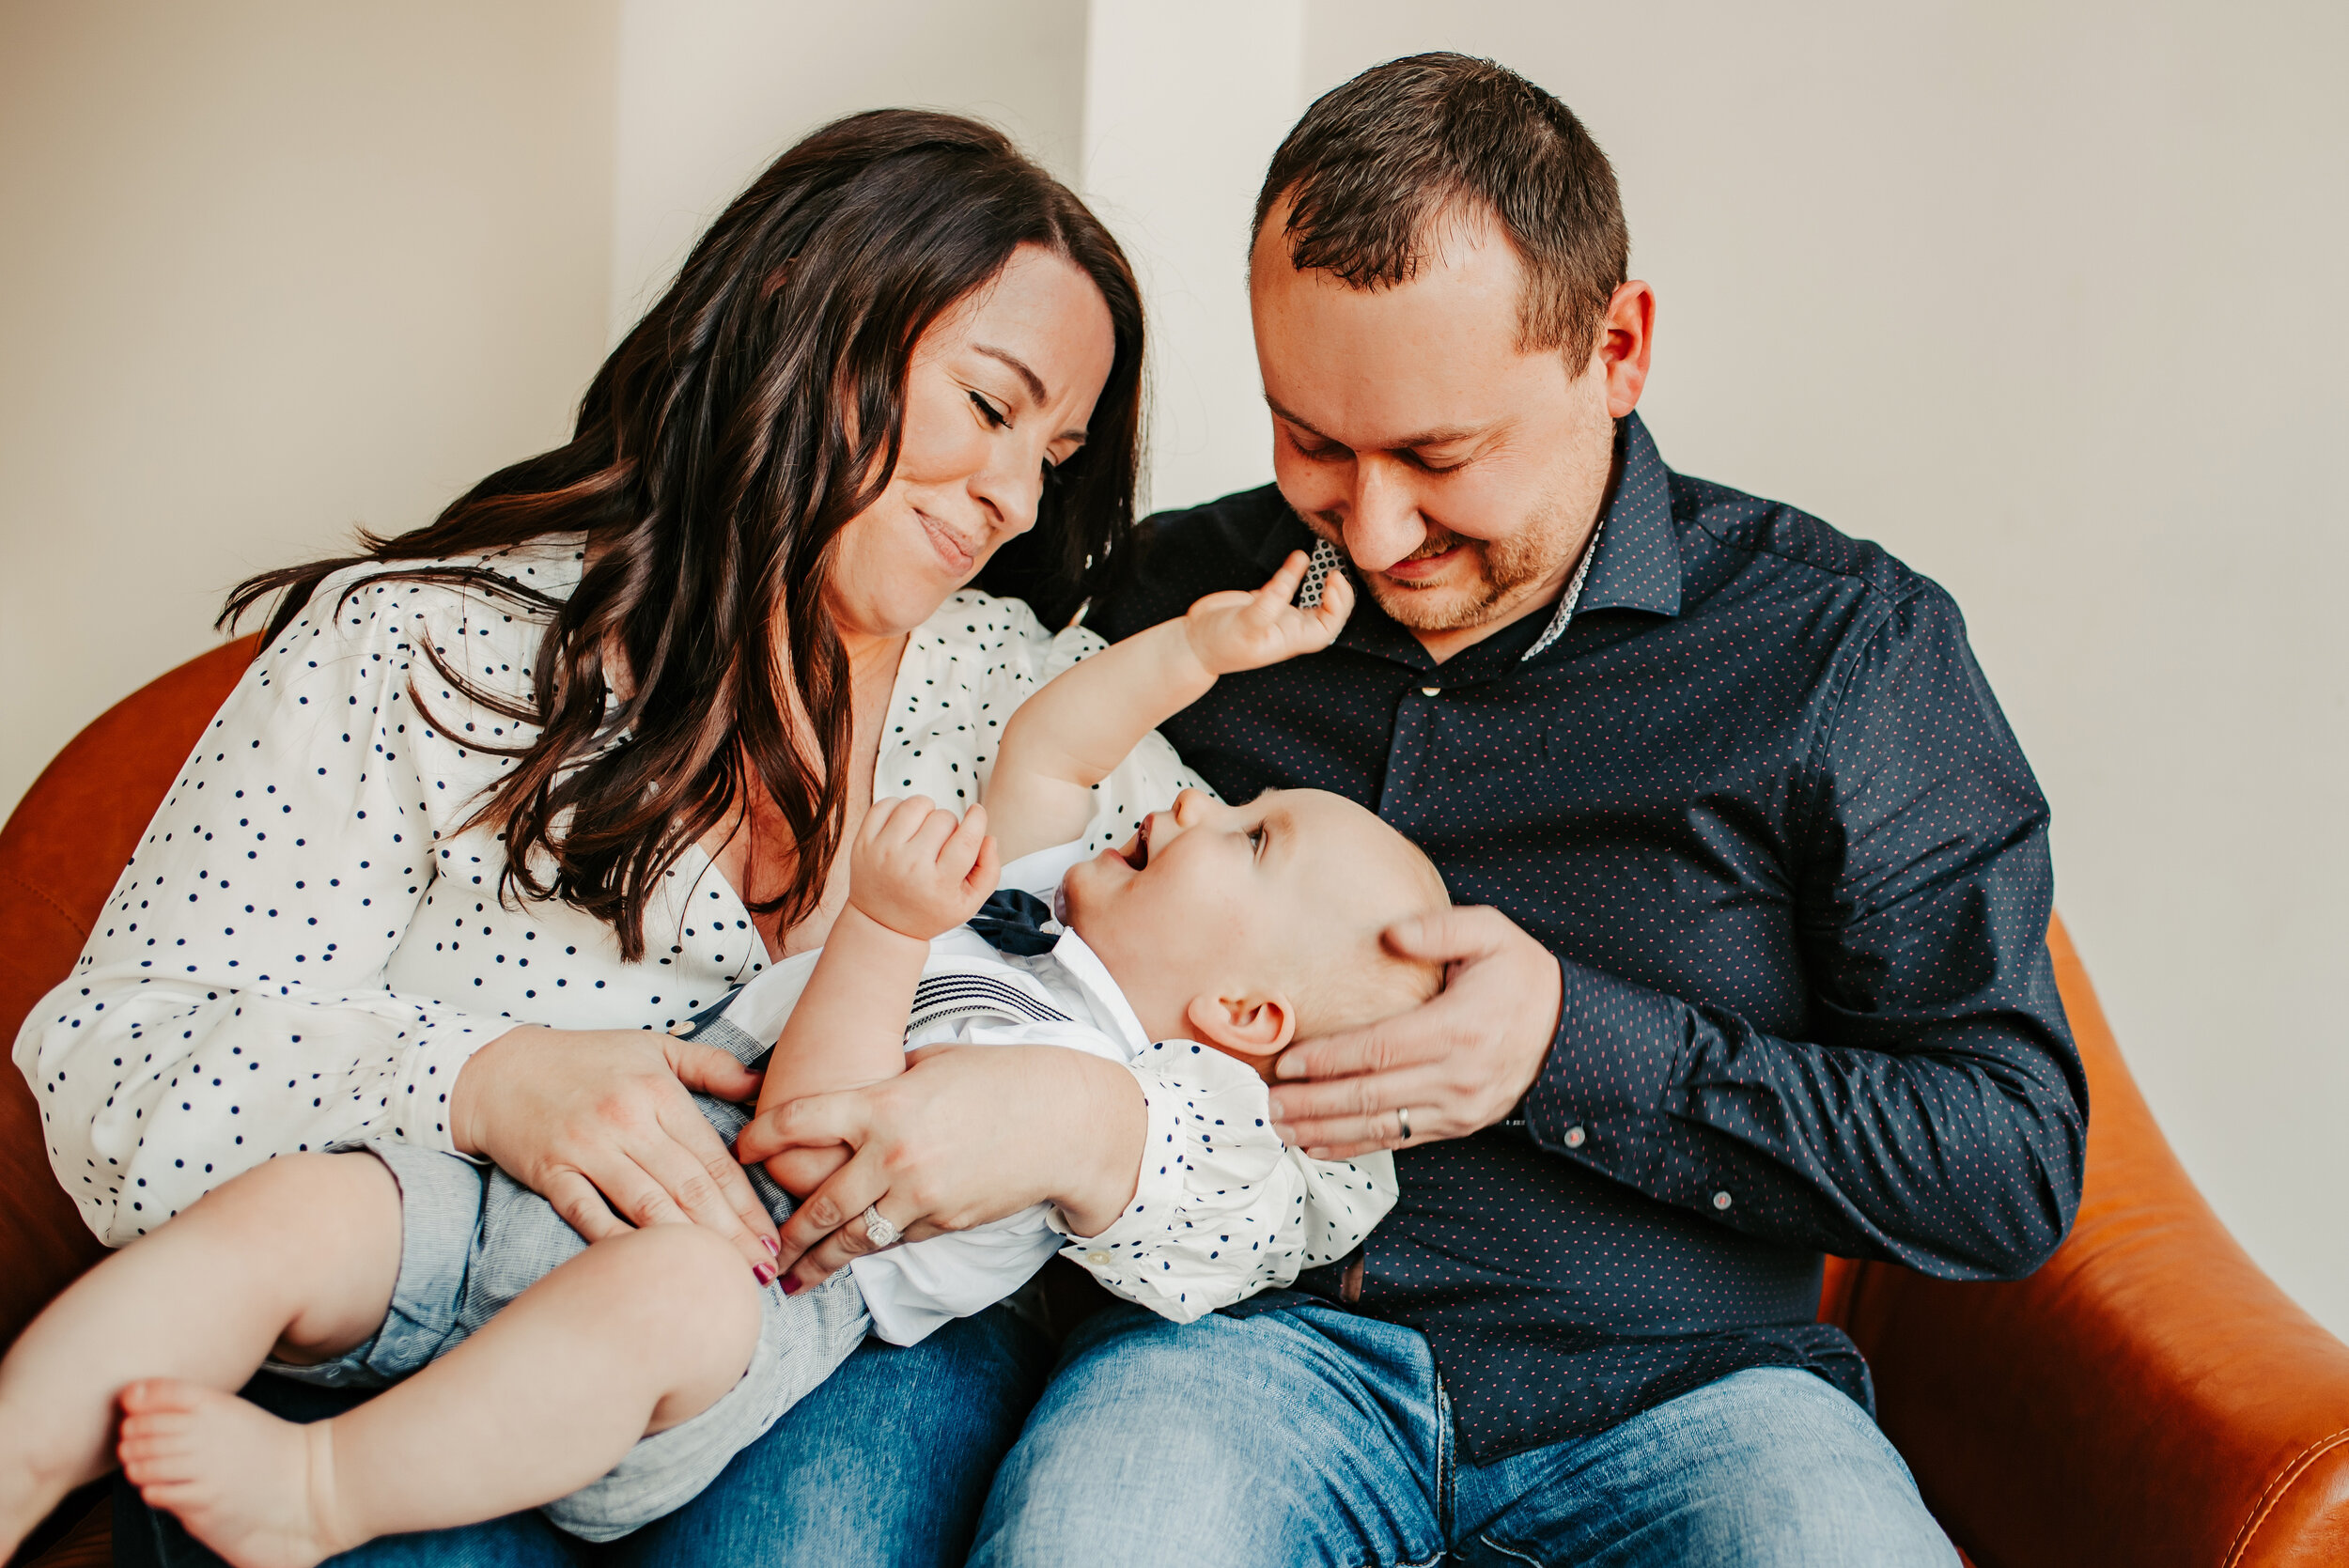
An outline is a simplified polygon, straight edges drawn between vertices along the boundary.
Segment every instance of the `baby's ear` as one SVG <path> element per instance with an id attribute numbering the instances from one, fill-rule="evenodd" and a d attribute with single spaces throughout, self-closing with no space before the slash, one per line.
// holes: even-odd
<path id="1" fill-rule="evenodd" d="M 1241 1056 L 1268 1058 L 1287 1046 L 1295 1036 L 1296 1010 L 1288 999 L 1277 993 L 1269 996 L 1218 997 L 1205 994 L 1192 998 L 1184 1015 L 1201 1041 Z"/>

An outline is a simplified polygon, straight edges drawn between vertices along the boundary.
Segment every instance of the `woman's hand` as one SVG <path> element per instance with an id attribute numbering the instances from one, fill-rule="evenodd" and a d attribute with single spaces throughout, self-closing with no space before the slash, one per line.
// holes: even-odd
<path id="1" fill-rule="evenodd" d="M 1097 1234 L 1117 1219 L 1135 1191 L 1147 1120 L 1140 1087 L 1130 1073 L 1112 1063 L 1064 1047 L 935 1047 L 910 1055 L 907 1072 L 863 1088 L 804 1098 L 770 1109 L 742 1131 L 735 1154 L 744 1164 L 768 1158 L 789 1147 L 846 1143 L 855 1151 L 849 1161 L 801 1203 L 782 1230 L 781 1265 L 789 1272 L 786 1290 L 819 1283 L 857 1255 L 875 1250 L 859 1217 L 871 1204 L 910 1240 L 972 1228 L 1044 1201 L 1057 1204 L 1078 1234 Z"/>
<path id="2" fill-rule="evenodd" d="M 732 1102 L 754 1099 L 760 1076 L 720 1049 L 643 1031 L 574 1032 L 524 1026 L 500 1036 L 469 1059 L 450 1097 L 451 1130 L 459 1152 L 486 1157 L 543 1197 L 590 1243 L 636 1226 L 691 1220 L 732 1240 L 762 1281 L 772 1278 L 778 1233 L 738 1161 L 689 1095 L 692 1089 Z"/>

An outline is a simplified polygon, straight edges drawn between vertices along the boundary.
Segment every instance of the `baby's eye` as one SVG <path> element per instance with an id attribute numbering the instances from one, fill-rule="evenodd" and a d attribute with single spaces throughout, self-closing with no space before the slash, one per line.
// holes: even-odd
<path id="1" fill-rule="evenodd" d="M 1252 854 L 1260 858 L 1265 844 L 1268 836 L 1265 829 L 1260 825 L 1248 831 L 1247 837 Z"/>
<path id="2" fill-rule="evenodd" d="M 1004 428 L 1009 423 L 1008 417 L 983 395 L 972 390 L 968 394 L 972 403 L 991 428 Z"/>

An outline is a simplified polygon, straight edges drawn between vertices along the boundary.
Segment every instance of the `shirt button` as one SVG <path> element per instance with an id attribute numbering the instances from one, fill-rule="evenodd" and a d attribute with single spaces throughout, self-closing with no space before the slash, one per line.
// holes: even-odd
<path id="1" fill-rule="evenodd" d="M 1566 1129 L 1563 1141 L 1568 1148 L 1579 1148 L 1586 1141 L 1585 1129 L 1579 1126 Z"/>
<path id="2" fill-rule="evenodd" d="M 1733 1200 L 1730 1193 L 1726 1189 L 1713 1193 L 1712 1203 L 1717 1210 L 1727 1210 L 1732 1204 Z"/>
<path id="3" fill-rule="evenodd" d="M 1086 1262 L 1091 1266 L 1105 1266 L 1112 1263 L 1112 1255 L 1108 1250 L 1096 1250 L 1086 1253 Z"/>
<path id="4" fill-rule="evenodd" d="M 1438 686 L 1423 686 L 1420 690 L 1423 696 L 1433 697 L 1439 695 L 1441 689 Z"/>

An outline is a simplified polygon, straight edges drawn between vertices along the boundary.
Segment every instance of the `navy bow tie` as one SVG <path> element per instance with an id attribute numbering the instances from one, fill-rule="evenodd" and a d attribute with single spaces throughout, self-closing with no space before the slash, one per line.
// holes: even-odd
<path id="1" fill-rule="evenodd" d="M 1029 957 L 1051 952 L 1058 942 L 1058 935 L 1042 930 L 1043 924 L 1053 917 L 1050 905 L 1034 894 L 1015 889 L 1001 889 L 988 897 L 979 913 L 966 924 L 997 950 Z"/>

